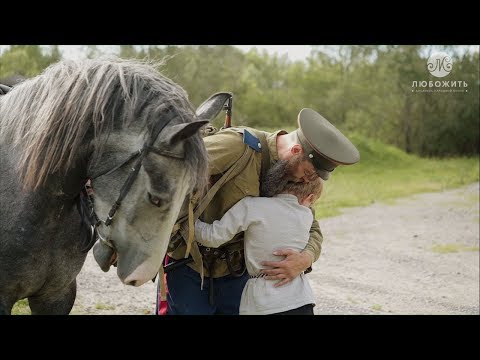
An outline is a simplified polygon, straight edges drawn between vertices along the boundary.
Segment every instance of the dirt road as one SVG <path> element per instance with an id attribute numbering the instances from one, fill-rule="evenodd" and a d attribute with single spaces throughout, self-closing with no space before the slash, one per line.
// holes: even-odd
<path id="1" fill-rule="evenodd" d="M 317 298 L 316 314 L 479 314 L 479 182 L 458 189 L 441 192 L 421 194 L 398 200 L 391 204 L 377 203 L 367 207 L 346 209 L 341 216 L 318 220 L 325 238 L 321 258 L 315 264 L 309 278 Z M 113 268 L 107 274 L 101 271 L 90 253 L 78 279 L 77 299 L 71 314 L 154 314 L 156 284 L 150 282 L 138 288 L 128 287 L 121 284 Z"/>

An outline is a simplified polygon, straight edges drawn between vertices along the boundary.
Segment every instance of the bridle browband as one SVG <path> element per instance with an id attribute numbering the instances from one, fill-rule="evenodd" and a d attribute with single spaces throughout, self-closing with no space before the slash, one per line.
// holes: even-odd
<path id="1" fill-rule="evenodd" d="M 98 230 L 98 228 L 102 223 L 106 226 L 110 226 L 117 211 L 120 207 L 123 200 L 128 193 L 137 177 L 144 158 L 149 152 L 153 152 L 162 155 L 179 158 L 180 157 L 167 150 L 163 150 L 151 147 L 165 126 L 178 116 L 172 107 L 169 107 L 156 124 L 149 138 L 145 143 L 143 147 L 133 153 L 125 160 L 111 169 L 102 172 L 88 178 L 93 179 L 110 174 L 119 169 L 134 159 L 137 158 L 126 180 L 121 189 L 118 197 L 112 206 L 105 220 L 100 220 L 95 212 L 91 195 L 88 195 L 89 205 L 95 224 L 91 226 L 91 238 L 89 243 L 84 250 L 89 251 L 95 242 L 97 235 L 101 242 L 115 250 L 115 248 L 111 241 L 102 236 Z"/>

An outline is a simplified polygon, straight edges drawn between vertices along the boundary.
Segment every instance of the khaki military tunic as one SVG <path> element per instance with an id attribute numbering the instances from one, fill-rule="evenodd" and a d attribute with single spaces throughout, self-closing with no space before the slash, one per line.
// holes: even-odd
<path id="1" fill-rule="evenodd" d="M 224 184 L 218 191 L 200 218 L 204 222 L 211 223 L 215 220 L 220 219 L 233 205 L 246 196 L 259 196 L 260 190 L 261 152 L 254 152 L 243 171 L 234 178 Z M 247 145 L 243 141 L 243 128 L 229 128 L 221 130 L 214 135 L 205 137 L 204 142 L 208 153 L 209 171 L 211 179 L 217 179 L 235 163 L 243 154 Z M 310 238 L 304 250 L 310 254 L 313 262 L 319 258 L 323 239 L 318 222 L 314 218 L 310 232 Z M 214 261 L 210 274 L 207 267 L 204 271 L 205 276 L 221 277 L 230 274 L 225 258 Z M 276 139 L 279 134 L 285 134 L 284 129 L 273 133 L 266 133 L 267 141 L 270 153 L 270 159 L 271 165 L 279 160 L 276 144 Z M 230 262 L 236 272 L 243 267 L 243 257 L 237 252 L 233 252 Z M 181 243 L 176 249 L 168 254 L 173 259 L 183 259 L 186 248 L 185 243 Z M 200 264 L 190 262 L 188 266 L 200 273 Z"/>

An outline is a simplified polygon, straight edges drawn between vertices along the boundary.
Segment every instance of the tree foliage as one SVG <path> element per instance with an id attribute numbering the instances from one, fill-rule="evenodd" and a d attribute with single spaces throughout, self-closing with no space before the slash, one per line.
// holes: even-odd
<path id="1" fill-rule="evenodd" d="M 0 57 L 0 79 L 15 75 L 19 75 L 23 77 L 30 77 L 38 75 L 40 73 L 49 65 L 60 60 L 61 56 L 59 49 L 57 45 L 51 46 L 44 48 L 38 45 L 11 45 Z"/>
<path id="2" fill-rule="evenodd" d="M 298 111 L 305 107 L 311 107 L 323 115 L 343 131 L 349 134 L 356 133 L 394 145 L 408 152 L 426 156 L 448 156 L 462 154 L 479 154 L 479 52 L 456 46 L 446 46 L 442 49 L 453 57 L 453 71 L 444 78 L 436 78 L 427 71 L 427 58 L 433 52 L 433 47 L 414 45 L 363 46 L 353 45 L 331 46 L 316 46 L 307 60 L 293 62 L 284 56 L 272 55 L 254 49 L 245 53 L 233 46 L 224 45 L 218 46 L 201 45 L 187 46 L 142 46 L 120 45 L 118 55 L 125 58 L 148 59 L 165 62 L 160 68 L 162 73 L 181 85 L 188 93 L 193 104 L 198 105 L 210 95 L 219 91 L 230 91 L 234 93 L 233 124 L 254 126 L 264 128 L 295 128 Z M 43 48 L 37 46 L 12 46 L 0 56 L 0 78 L 16 73 L 25 76 L 36 76 L 49 64 L 61 58 L 57 47 Z M 439 81 L 463 81 L 469 85 L 458 92 L 414 92 L 412 81 Z M 86 57 L 94 57 L 103 55 L 99 46 L 85 46 Z M 214 125 L 221 126 L 223 119 L 219 117 Z"/>

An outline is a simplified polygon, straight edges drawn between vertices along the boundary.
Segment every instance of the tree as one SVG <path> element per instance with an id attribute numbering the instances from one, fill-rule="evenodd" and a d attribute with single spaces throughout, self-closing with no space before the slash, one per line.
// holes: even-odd
<path id="1" fill-rule="evenodd" d="M 0 78 L 3 78 L 14 75 L 19 75 L 25 77 L 32 77 L 39 74 L 49 65 L 60 60 L 60 53 L 58 46 L 42 47 L 38 45 L 11 45 L 0 57 Z"/>

